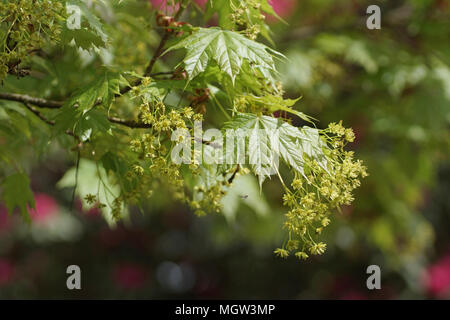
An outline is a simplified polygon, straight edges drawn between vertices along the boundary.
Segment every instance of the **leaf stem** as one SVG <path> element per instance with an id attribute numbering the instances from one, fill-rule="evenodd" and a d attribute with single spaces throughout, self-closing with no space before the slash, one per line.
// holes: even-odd
<path id="1" fill-rule="evenodd" d="M 212 96 L 215 102 L 218 106 L 219 108 L 224 114 L 228 120 L 231 120 L 232 119 L 230 115 L 226 112 L 224 108 L 213 93 L 211 93 Z"/>

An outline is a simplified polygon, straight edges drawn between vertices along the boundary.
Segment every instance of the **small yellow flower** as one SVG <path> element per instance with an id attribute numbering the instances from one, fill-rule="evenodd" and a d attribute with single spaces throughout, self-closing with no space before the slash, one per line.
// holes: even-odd
<path id="1" fill-rule="evenodd" d="M 147 77 L 145 77 L 144 79 L 143 77 L 141 84 L 142 82 L 142 85 L 146 86 L 150 84 L 151 82 L 151 78 Z"/>
<path id="2" fill-rule="evenodd" d="M 198 121 L 203 121 L 203 116 L 204 115 L 197 113 L 193 116 L 193 120 Z"/>
<path id="3" fill-rule="evenodd" d="M 134 165 L 133 168 L 133 170 L 137 175 L 142 176 L 144 173 L 144 168 L 142 168 L 142 167 L 138 165 Z"/>
<path id="4" fill-rule="evenodd" d="M 96 201 L 96 196 L 92 194 L 86 194 L 84 198 L 87 203 L 91 205 L 95 203 Z"/>
<path id="5" fill-rule="evenodd" d="M 305 253 L 305 252 L 299 251 L 301 252 L 297 252 L 296 251 L 295 256 L 300 259 L 305 260 L 309 257 L 308 254 Z"/>
<path id="6" fill-rule="evenodd" d="M 141 147 L 141 142 L 138 140 L 134 140 L 130 141 L 130 149 L 135 152 L 138 152 Z"/>
<path id="7" fill-rule="evenodd" d="M 190 119 L 194 114 L 194 112 L 192 108 L 190 107 L 185 107 L 183 110 L 183 115 L 188 119 Z"/>
<path id="8" fill-rule="evenodd" d="M 201 210 L 196 210 L 194 213 L 199 217 L 205 216 L 206 215 L 205 211 Z"/>
<path id="9" fill-rule="evenodd" d="M 295 200 L 295 196 L 290 193 L 287 193 L 283 195 L 283 204 L 289 206 L 294 206 L 296 202 Z"/>
<path id="10" fill-rule="evenodd" d="M 329 225 L 330 221 L 330 219 L 328 218 L 324 218 L 323 220 L 322 218 L 321 224 L 324 228 L 325 227 Z"/>
<path id="11" fill-rule="evenodd" d="M 324 253 L 326 249 L 326 244 L 322 242 L 315 244 L 310 247 L 309 249 L 311 254 L 316 255 L 320 255 Z"/>
<path id="12" fill-rule="evenodd" d="M 275 250 L 274 253 L 278 256 L 282 258 L 287 258 L 289 256 L 289 252 L 288 251 L 284 249 L 279 248 Z"/>
<path id="13" fill-rule="evenodd" d="M 142 120 L 143 123 L 146 124 L 152 124 L 154 120 L 154 118 L 152 114 L 147 112 L 148 113 L 145 113 L 141 116 Z"/>
<path id="14" fill-rule="evenodd" d="M 290 251 L 294 250 L 298 248 L 299 241 L 297 240 L 289 240 L 286 247 Z"/>
<path id="15" fill-rule="evenodd" d="M 355 136 L 353 130 L 350 128 L 349 128 L 345 130 L 345 139 L 349 142 L 353 142 L 355 138 Z"/>
<path id="16" fill-rule="evenodd" d="M 291 184 L 294 189 L 299 190 L 301 189 L 303 184 L 302 183 L 301 179 L 294 179 L 292 183 L 293 184 Z"/>

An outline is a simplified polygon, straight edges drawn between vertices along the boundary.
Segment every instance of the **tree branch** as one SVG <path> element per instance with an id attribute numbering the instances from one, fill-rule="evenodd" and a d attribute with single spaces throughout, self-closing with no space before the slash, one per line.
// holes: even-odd
<path id="1" fill-rule="evenodd" d="M 8 93 L 0 93 L 0 100 L 6 100 L 20 102 L 24 104 L 28 109 L 46 123 L 50 125 L 54 125 L 54 122 L 44 117 L 39 110 L 31 105 L 35 105 L 44 108 L 54 108 L 52 109 L 62 108 L 63 102 L 53 101 L 34 97 L 27 95 Z M 123 125 L 132 128 L 151 128 L 151 125 L 149 125 L 132 120 L 123 119 L 116 117 L 108 117 L 108 120 L 113 123 Z"/>
<path id="2" fill-rule="evenodd" d="M 116 117 L 108 117 L 108 120 L 113 123 L 118 124 L 132 128 L 151 128 L 152 126 L 151 124 L 147 124 L 133 120 L 129 120 L 123 119 Z"/>
<path id="3" fill-rule="evenodd" d="M 28 110 L 34 114 L 44 122 L 52 126 L 55 125 L 55 122 L 46 118 L 46 117 L 42 115 L 38 109 L 32 106 L 27 102 L 23 102 L 23 103 Z M 78 136 L 75 135 L 72 131 L 68 130 L 66 130 L 65 133 L 73 137 L 79 142 L 81 141 Z"/>
<path id="4" fill-rule="evenodd" d="M 31 105 L 27 102 L 23 102 L 23 103 L 28 110 L 30 111 L 43 121 L 48 124 L 53 126 L 54 124 L 55 126 L 55 122 L 46 118 L 46 117 L 41 114 L 39 110 Z"/>
<path id="5" fill-rule="evenodd" d="M 172 75 L 176 72 L 174 71 L 169 71 L 167 72 L 159 72 L 150 74 L 149 76 L 152 77 L 164 75 Z"/>
<path id="6" fill-rule="evenodd" d="M 163 36 L 160 41 L 160 42 L 151 59 L 145 71 L 144 76 L 145 77 L 150 76 L 151 73 L 156 62 L 161 56 L 166 43 L 170 37 L 171 33 L 170 34 L 169 29 L 166 29 Z M 132 87 L 140 85 L 142 81 L 142 79 L 138 79 L 138 80 L 131 85 L 132 86 L 125 87 L 121 90 L 120 91 L 120 95 L 122 95 L 128 92 L 132 89 Z M 174 17 L 174 21 L 177 21 L 180 17 L 185 9 L 186 9 L 186 4 L 185 6 L 183 2 L 180 6 L 179 10 L 177 12 Z"/>
<path id="7" fill-rule="evenodd" d="M 0 99 L 20 102 L 25 103 L 33 104 L 34 105 L 45 108 L 58 108 L 62 107 L 63 103 L 63 102 L 59 101 L 55 101 L 34 97 L 27 95 L 18 94 L 12 93 L 4 93 L 0 92 Z"/>
<path id="8" fill-rule="evenodd" d="M 233 182 L 237 174 L 240 170 L 240 166 L 239 163 L 236 167 L 236 168 L 233 172 L 232 176 L 229 178 L 227 182 L 230 184 Z"/>

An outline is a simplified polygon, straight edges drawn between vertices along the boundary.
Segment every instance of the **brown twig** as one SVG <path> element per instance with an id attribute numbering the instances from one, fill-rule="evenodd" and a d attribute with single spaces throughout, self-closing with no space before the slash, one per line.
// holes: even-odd
<path id="1" fill-rule="evenodd" d="M 55 126 L 55 122 L 48 119 L 44 116 L 43 116 L 39 110 L 31 105 L 27 102 L 23 102 L 23 103 L 28 110 L 29 110 L 39 118 L 46 123 L 53 126 L 54 124 Z"/>
<path id="2" fill-rule="evenodd" d="M 174 71 L 169 71 L 167 72 L 161 72 L 153 73 L 148 76 L 152 77 L 166 75 L 172 75 L 176 72 Z"/>
<path id="3" fill-rule="evenodd" d="M 35 105 L 44 108 L 61 108 L 63 104 L 62 102 L 52 101 L 40 98 L 38 98 L 26 95 L 7 93 L 0 93 L 0 100 L 6 100 L 20 102 L 24 104 L 28 109 L 46 123 L 50 125 L 54 125 L 54 122 L 45 118 L 39 110 L 31 105 Z M 132 128 L 151 128 L 151 125 L 149 125 L 133 120 L 122 119 L 117 117 L 108 117 L 108 120 L 113 123 L 118 124 Z"/>
<path id="4" fill-rule="evenodd" d="M 63 103 L 63 102 L 59 101 L 55 101 L 34 97 L 27 95 L 11 93 L 6 93 L 0 92 L 0 99 L 20 102 L 24 103 L 28 103 L 33 105 L 45 108 L 58 108 L 62 107 Z"/>
<path id="5" fill-rule="evenodd" d="M 108 117 L 108 120 L 113 123 L 118 124 L 129 127 L 130 128 L 151 128 L 152 126 L 151 124 L 147 124 L 133 120 L 127 120 L 115 117 Z"/>
<path id="6" fill-rule="evenodd" d="M 170 37 L 171 33 L 170 34 L 169 29 L 165 29 L 164 35 L 161 39 L 159 44 L 152 57 L 145 71 L 144 76 L 145 77 L 150 76 L 154 66 L 156 62 L 161 56 L 166 43 Z M 139 79 L 130 86 L 125 87 L 121 90 L 120 91 L 120 95 L 122 95 L 128 92 L 132 89 L 132 87 L 138 86 L 141 84 L 142 80 L 143 79 Z M 186 7 L 186 5 L 182 4 L 181 4 L 179 9 L 175 15 L 174 17 L 174 21 L 177 21 L 179 19 Z"/>
<path id="7" fill-rule="evenodd" d="M 228 183 L 231 184 L 234 180 L 237 174 L 240 170 L 240 165 L 238 164 L 231 177 L 228 179 Z"/>
<path id="8" fill-rule="evenodd" d="M 44 122 L 52 126 L 56 125 L 55 124 L 55 122 L 46 118 L 39 110 L 28 103 L 27 102 L 23 102 L 23 103 L 28 110 L 34 114 Z M 75 133 L 69 130 L 66 130 L 65 133 L 73 137 L 80 142 L 81 141 L 78 136 L 74 134 Z"/>

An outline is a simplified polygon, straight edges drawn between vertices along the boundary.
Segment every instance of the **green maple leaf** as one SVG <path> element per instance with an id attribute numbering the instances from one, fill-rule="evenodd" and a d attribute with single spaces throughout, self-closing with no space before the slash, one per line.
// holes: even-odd
<path id="1" fill-rule="evenodd" d="M 218 19 L 219 25 L 223 28 L 230 29 L 233 27 L 233 23 L 231 19 L 229 19 L 230 14 L 232 13 L 231 2 L 230 0 L 213 0 L 209 1 L 206 7 L 205 18 L 204 16 L 205 22 L 211 19 L 213 15 L 217 12 Z"/>
<path id="2" fill-rule="evenodd" d="M 326 143 L 321 139 L 318 129 L 307 127 L 300 128 L 295 127 L 280 119 L 268 116 L 260 116 L 253 114 L 249 114 L 239 113 L 230 121 L 225 124 L 224 129 L 245 129 L 250 130 L 247 138 L 248 144 L 248 155 L 251 169 L 259 176 L 259 183 L 262 184 L 266 178 L 271 175 L 271 166 L 273 163 L 273 157 L 278 156 L 290 167 L 299 173 L 304 175 L 305 156 L 315 160 L 326 170 L 328 170 L 325 152 L 328 147 Z"/>
<path id="3" fill-rule="evenodd" d="M 128 85 L 128 84 L 124 77 L 118 73 L 110 73 L 108 72 L 98 78 L 92 83 L 74 93 L 65 105 L 72 107 L 76 104 L 78 109 L 85 111 L 91 108 L 96 104 L 100 104 L 107 108 L 109 108 L 111 104 L 114 100 L 116 95 L 120 93 L 120 85 Z"/>
<path id="4" fill-rule="evenodd" d="M 108 38 L 104 30 L 103 25 L 99 18 L 93 13 L 83 1 L 79 0 L 68 0 L 66 4 L 78 7 L 81 15 L 81 24 L 80 29 L 70 29 L 66 26 L 64 26 L 61 37 L 64 44 L 69 44 L 73 40 L 77 46 L 87 50 L 93 46 L 98 47 L 105 47 Z"/>
<path id="5" fill-rule="evenodd" d="M 30 208 L 35 208 L 35 202 L 33 193 L 30 188 L 30 181 L 27 175 L 23 173 L 16 173 L 5 178 L 1 184 L 2 190 L 2 198 L 3 202 L 11 215 L 17 207 L 18 207 L 23 218 L 29 222 L 30 218 L 28 210 Z"/>
<path id="6" fill-rule="evenodd" d="M 69 44 L 73 40 L 76 46 L 85 50 L 90 50 L 93 46 L 98 47 L 105 47 L 105 43 L 100 36 L 90 30 L 85 28 L 81 29 L 72 30 L 65 28 L 62 29 L 61 39 L 64 44 Z"/>
<path id="7" fill-rule="evenodd" d="M 259 105 L 265 108 L 271 113 L 281 110 L 282 111 L 288 112 L 295 115 L 299 117 L 303 120 L 312 123 L 315 119 L 309 116 L 304 113 L 294 109 L 292 107 L 295 103 L 301 99 L 301 97 L 296 99 L 283 99 L 283 97 L 269 94 L 263 96 L 259 96 L 249 95 L 244 96 L 248 102 L 253 103 L 251 104 Z"/>
<path id="8" fill-rule="evenodd" d="M 82 140 L 87 140 L 90 136 L 94 128 L 103 131 L 109 131 L 110 125 L 107 119 L 107 113 L 99 107 L 102 106 L 108 111 L 116 95 L 120 94 L 120 85 L 129 85 L 123 76 L 117 73 L 105 73 L 91 84 L 79 90 L 72 95 L 56 115 L 55 120 L 54 133 L 61 133 L 68 129 L 81 136 Z"/>
<path id="9" fill-rule="evenodd" d="M 198 28 L 193 34 L 185 38 L 169 48 L 164 52 L 166 53 L 173 50 L 185 48 L 187 53 L 183 61 L 185 66 L 185 69 L 191 79 L 204 72 L 209 65 L 216 63 L 222 71 L 229 75 L 232 80 L 233 84 L 238 74 L 243 71 L 242 67 L 244 59 L 248 61 L 252 70 L 259 70 L 268 80 L 273 80 L 272 74 L 276 72 L 272 53 L 281 57 L 282 55 L 274 50 L 264 45 L 251 40 L 236 32 L 214 28 Z"/>

